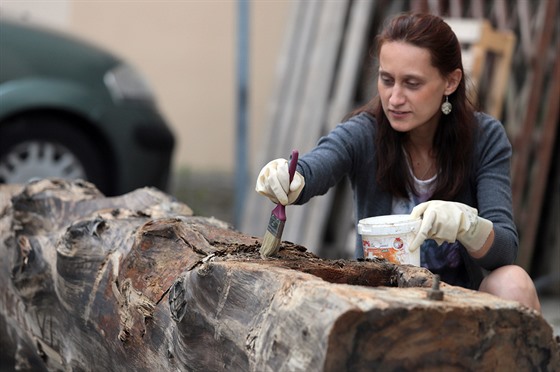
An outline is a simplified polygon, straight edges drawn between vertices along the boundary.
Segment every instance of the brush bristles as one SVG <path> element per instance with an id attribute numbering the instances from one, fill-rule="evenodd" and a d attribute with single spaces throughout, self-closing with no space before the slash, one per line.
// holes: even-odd
<path id="1" fill-rule="evenodd" d="M 263 238 L 260 250 L 260 254 L 262 258 L 270 257 L 270 256 L 274 255 L 278 252 L 280 245 L 281 239 L 274 235 L 269 231 L 267 230 Z"/>

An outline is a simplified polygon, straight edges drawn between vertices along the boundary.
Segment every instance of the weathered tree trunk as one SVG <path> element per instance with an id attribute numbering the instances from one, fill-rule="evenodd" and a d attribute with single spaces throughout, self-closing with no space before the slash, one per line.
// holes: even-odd
<path id="1" fill-rule="evenodd" d="M 381 261 L 330 261 L 317 258 L 302 247 L 283 241 L 278 257 L 264 260 L 259 257 L 260 238 L 244 235 L 217 219 L 192 216 L 189 207 L 154 189 L 143 189 L 115 198 L 105 198 L 90 183 L 44 180 L 21 186 L 0 186 L 0 285 L 3 289 L 0 305 L 0 364 L 8 369 L 33 370 L 117 371 L 224 370 L 239 371 L 446 370 L 557 370 L 560 363 L 560 352 L 549 325 L 539 314 L 516 303 L 441 283 L 442 301 L 430 287 L 434 279 L 428 270 L 405 265 L 400 266 Z"/>

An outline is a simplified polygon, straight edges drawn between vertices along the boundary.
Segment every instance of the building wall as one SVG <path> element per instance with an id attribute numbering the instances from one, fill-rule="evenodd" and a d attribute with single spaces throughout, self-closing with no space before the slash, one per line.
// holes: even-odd
<path id="1" fill-rule="evenodd" d="M 33 22 L 44 23 L 74 34 L 116 53 L 137 67 L 147 78 L 156 94 L 160 108 L 169 121 L 177 137 L 177 145 L 174 157 L 174 168 L 204 169 L 230 172 L 234 170 L 235 152 L 236 98 L 237 0 L 115 1 L 92 0 L 88 1 L 69 0 L 51 1 L 47 0 L 17 1 L 4 0 L 0 5 L 0 12 L 16 14 Z M 269 98 L 274 85 L 276 61 L 282 43 L 285 26 L 292 1 L 250 1 L 250 69 L 249 156 L 253 158 L 258 149 Z"/>

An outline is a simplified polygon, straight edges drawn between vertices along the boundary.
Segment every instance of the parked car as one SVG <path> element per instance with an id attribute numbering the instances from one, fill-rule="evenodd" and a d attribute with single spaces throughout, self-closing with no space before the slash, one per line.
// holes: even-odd
<path id="1" fill-rule="evenodd" d="M 51 177 L 84 179 L 93 183 L 106 195 L 119 195 L 143 186 L 151 186 L 167 191 L 175 138 L 166 121 L 158 110 L 153 94 L 143 78 L 133 67 L 114 55 L 88 43 L 60 32 L 7 19 L 0 19 L 0 183 L 25 183 L 31 179 Z"/>

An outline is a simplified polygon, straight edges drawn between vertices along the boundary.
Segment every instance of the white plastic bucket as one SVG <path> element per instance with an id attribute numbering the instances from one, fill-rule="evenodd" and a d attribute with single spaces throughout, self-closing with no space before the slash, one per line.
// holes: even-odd
<path id="1" fill-rule="evenodd" d="M 383 258 L 395 264 L 411 264 L 416 266 L 420 266 L 420 248 L 413 252 L 409 252 L 409 247 L 421 225 L 421 218 L 414 219 L 407 215 L 392 215 L 372 217 L 360 220 L 358 224 L 358 232 L 362 237 L 362 242 L 364 254 L 364 258 Z"/>

